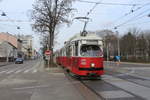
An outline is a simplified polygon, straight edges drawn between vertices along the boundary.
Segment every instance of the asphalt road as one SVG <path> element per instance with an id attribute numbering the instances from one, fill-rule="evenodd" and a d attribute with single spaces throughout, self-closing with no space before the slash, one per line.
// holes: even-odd
<path id="1" fill-rule="evenodd" d="M 32 90 L 30 91 L 22 91 L 18 89 L 26 86 L 33 86 L 37 85 L 37 82 L 35 80 L 31 79 L 31 76 L 36 78 L 36 76 L 35 76 L 38 71 L 38 65 L 40 64 L 40 60 L 35 60 L 31 61 L 25 61 L 24 64 L 12 64 L 0 67 L 0 100 L 31 100 L 29 99 L 32 94 Z"/>
<path id="2" fill-rule="evenodd" d="M 150 65 L 131 63 L 122 63 L 119 65 L 113 62 L 105 62 L 104 67 L 105 65 L 105 75 L 102 76 L 102 80 L 83 80 L 83 83 L 90 88 L 98 93 L 102 98 L 102 99 L 109 100 L 150 100 Z"/>
<path id="3" fill-rule="evenodd" d="M 69 82 L 69 81 L 65 76 L 65 74 L 61 71 L 56 69 L 48 71 L 42 69 L 41 67 L 42 61 L 40 60 L 34 60 L 32 61 L 27 61 L 23 63 L 25 64 L 13 64 L 1 67 L 0 68 L 0 100 L 87 100 L 87 98 L 85 99 L 86 95 L 82 96 L 80 89 L 76 90 L 74 86 L 75 84 L 79 84 L 78 80 L 74 82 Z M 115 64 L 117 63 L 110 62 L 104 64 L 105 68 L 105 75 L 103 75 L 101 80 L 82 80 L 83 83 L 94 91 L 102 97 L 102 99 L 109 100 L 150 100 L 150 66 L 148 65 L 142 64 L 138 64 L 122 63 L 119 65 Z M 81 90 L 85 90 L 84 86 Z"/>
<path id="4" fill-rule="evenodd" d="M 30 61 L 25 61 L 24 64 L 13 64 L 0 67 L 0 100 L 86 100 L 81 95 L 69 81 L 65 76 L 65 74 L 59 69 L 61 68 L 52 68 L 48 70 L 47 71 L 44 67 L 43 69 L 43 61 L 41 60 L 34 60 Z"/>

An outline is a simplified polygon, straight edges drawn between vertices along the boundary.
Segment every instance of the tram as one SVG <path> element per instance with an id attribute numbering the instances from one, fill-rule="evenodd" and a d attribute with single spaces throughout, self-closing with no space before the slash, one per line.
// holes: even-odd
<path id="1" fill-rule="evenodd" d="M 89 77 L 99 77 L 104 74 L 103 61 L 104 61 L 103 54 L 103 43 L 102 38 L 96 35 L 96 34 L 91 33 L 88 33 L 84 34 L 78 34 L 73 37 L 68 41 L 64 43 L 64 47 L 60 49 L 60 50 L 56 52 L 56 62 L 60 65 L 64 67 L 70 72 L 75 75 L 79 76 L 80 77 L 84 76 Z"/>

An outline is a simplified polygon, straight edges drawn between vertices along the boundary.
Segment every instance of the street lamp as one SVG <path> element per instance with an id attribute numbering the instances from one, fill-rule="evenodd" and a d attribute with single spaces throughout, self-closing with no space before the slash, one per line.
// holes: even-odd
<path id="1" fill-rule="evenodd" d="M 117 49 L 118 53 L 118 56 L 120 56 L 120 45 L 119 36 L 119 32 L 117 30 L 118 27 L 114 27 L 114 28 L 116 31 L 117 38 L 117 42 L 118 48 L 117 47 L 118 51 Z"/>
<path id="2" fill-rule="evenodd" d="M 117 39 L 118 51 L 118 56 L 120 56 L 120 44 L 119 37 L 119 33 L 120 32 L 116 31 Z"/>
<path id="3" fill-rule="evenodd" d="M 2 12 L 1 16 L 7 16 L 5 12 Z"/>

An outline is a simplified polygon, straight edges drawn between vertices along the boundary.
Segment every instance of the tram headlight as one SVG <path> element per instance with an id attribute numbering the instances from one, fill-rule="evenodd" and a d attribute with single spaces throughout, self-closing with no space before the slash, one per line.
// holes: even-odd
<path id="1" fill-rule="evenodd" d="M 95 66 L 95 64 L 93 63 L 91 63 L 91 67 L 94 68 Z"/>

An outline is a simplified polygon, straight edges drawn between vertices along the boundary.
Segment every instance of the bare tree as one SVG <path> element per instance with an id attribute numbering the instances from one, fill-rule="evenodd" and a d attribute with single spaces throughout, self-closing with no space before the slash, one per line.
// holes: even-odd
<path id="1" fill-rule="evenodd" d="M 54 43 L 55 33 L 56 29 L 60 26 L 59 25 L 66 23 L 69 23 L 69 20 L 68 19 L 69 15 L 73 9 L 72 10 L 71 5 L 73 1 L 74 0 L 37 0 L 35 4 L 33 5 L 32 18 L 34 21 L 33 27 L 34 31 L 39 32 L 43 34 L 48 33 L 48 47 L 49 45 L 48 49 L 49 49 L 53 52 Z M 52 64 L 52 57 L 51 55 L 51 61 L 50 61 Z"/>
<path id="2" fill-rule="evenodd" d="M 104 55 L 106 56 L 107 54 L 107 57 L 110 56 L 109 57 L 117 55 L 117 46 L 118 48 L 117 43 L 118 38 L 114 32 L 110 30 L 102 30 L 100 31 L 96 31 L 96 34 L 103 38 L 104 42 Z M 107 53 L 108 51 L 109 53 L 109 55 Z"/>
<path id="3" fill-rule="evenodd" d="M 128 32 L 128 33 L 124 35 L 121 39 L 121 52 L 124 57 L 125 55 L 128 60 L 128 56 L 134 56 L 134 54 L 136 47 L 136 39 L 135 35 L 134 35 L 130 32 Z"/>

